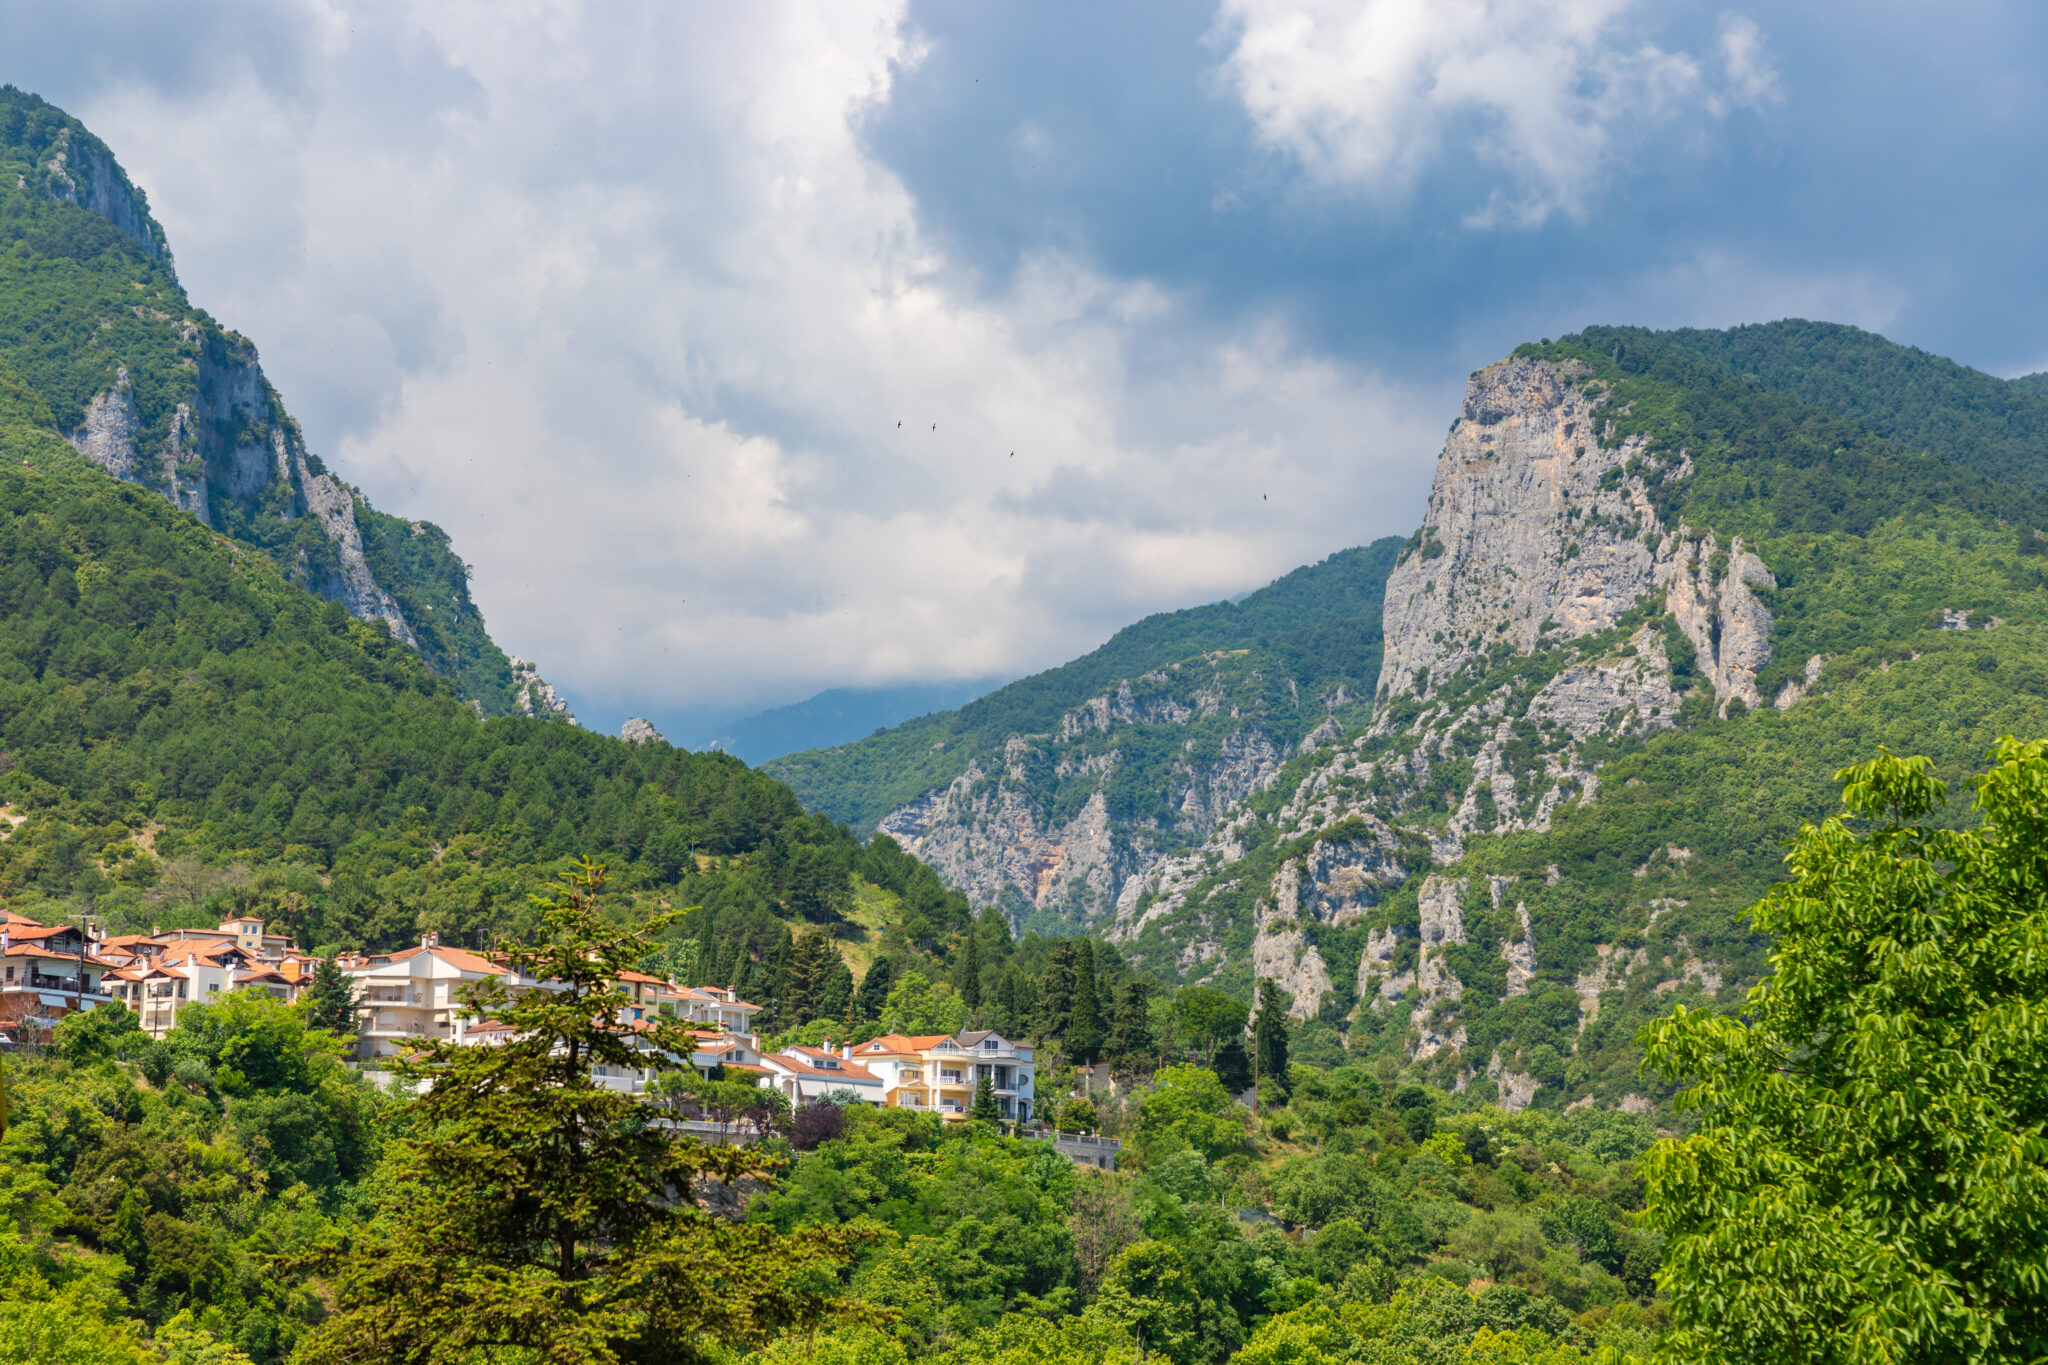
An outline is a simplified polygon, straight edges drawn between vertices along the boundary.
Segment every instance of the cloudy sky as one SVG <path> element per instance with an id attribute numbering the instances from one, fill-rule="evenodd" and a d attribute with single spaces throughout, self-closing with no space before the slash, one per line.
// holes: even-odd
<path id="1" fill-rule="evenodd" d="M 253 338 L 312 445 L 384 509 L 448 527 L 499 642 L 538 661 L 594 726 L 645 713 L 683 740 L 714 717 L 789 702 L 824 687 L 1017 674 L 1073 657 L 1140 615 L 1232 595 L 1342 547 L 1413 528 L 1465 374 L 1525 340 L 1596 322 L 1715 326 L 1794 315 L 1854 322 L 2002 375 L 2046 368 L 2048 8 L 2035 3 L 1632 3 L 1628 0 L 1197 0 L 1193 3 L 522 0 L 422 4 L 223 0 L 175 5 L 0 0 L 0 78 L 50 97 L 104 136 L 151 197 L 194 301 Z"/>

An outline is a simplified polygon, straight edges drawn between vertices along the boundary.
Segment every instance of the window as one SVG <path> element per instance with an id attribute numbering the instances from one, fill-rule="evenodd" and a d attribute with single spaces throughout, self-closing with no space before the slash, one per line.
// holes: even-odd
<path id="1" fill-rule="evenodd" d="M 999 1043 L 997 1039 L 991 1038 L 986 1040 L 981 1044 L 984 1050 L 990 1052 L 999 1051 Z"/>

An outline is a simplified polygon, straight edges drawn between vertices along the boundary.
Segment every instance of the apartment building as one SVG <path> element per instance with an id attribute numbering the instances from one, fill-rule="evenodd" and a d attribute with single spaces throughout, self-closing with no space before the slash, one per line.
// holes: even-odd
<path id="1" fill-rule="evenodd" d="M 46 926 L 9 912 L 0 912 L 0 1032 L 12 1037 L 29 1033 L 44 1038 L 62 1015 L 108 1003 L 113 998 L 106 993 L 105 978 L 117 965 L 99 958 L 87 936 L 75 925 Z"/>
<path id="2" fill-rule="evenodd" d="M 355 988 L 358 1008 L 357 1052 L 365 1060 L 395 1058 L 411 1044 L 428 1038 L 479 1043 L 504 1041 L 500 1033 L 483 1027 L 492 1021 L 475 1017 L 462 1005 L 461 993 L 473 983 L 496 978 L 514 993 L 547 987 L 547 983 L 523 974 L 507 964 L 465 949 L 441 946 L 435 935 L 428 935 L 419 947 L 343 960 L 341 967 Z"/>
<path id="3" fill-rule="evenodd" d="M 948 1122 L 967 1118 L 981 1079 L 990 1079 L 1002 1118 L 1013 1121 L 1027 1121 L 1033 1111 L 1035 1071 L 1034 1050 L 992 1031 L 978 1030 L 952 1035 L 906 1036 L 893 1033 L 844 1050 L 842 1054 L 883 1078 L 886 1105 L 935 1111 Z"/>
<path id="4" fill-rule="evenodd" d="M 163 951 L 107 973 L 106 984 L 111 998 L 127 1005 L 138 1015 L 141 1028 L 153 1038 L 163 1038 L 175 1025 L 178 1013 L 188 1004 L 216 1001 L 224 994 L 248 986 L 270 989 L 280 998 L 289 998 L 281 973 L 253 960 L 252 954 L 231 940 L 187 940 L 165 946 Z"/>

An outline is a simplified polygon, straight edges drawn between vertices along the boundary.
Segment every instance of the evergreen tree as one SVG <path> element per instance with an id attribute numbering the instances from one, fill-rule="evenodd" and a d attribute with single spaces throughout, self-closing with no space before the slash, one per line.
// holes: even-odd
<path id="1" fill-rule="evenodd" d="M 695 969 L 688 984 L 698 986 L 730 980 L 731 963 L 729 958 L 721 960 L 721 947 L 716 932 L 716 914 L 710 908 L 700 908 L 693 912 L 699 921 L 698 952 Z"/>
<path id="2" fill-rule="evenodd" d="M 970 1013 L 970 1018 L 977 1018 L 982 1002 L 981 976 L 982 968 L 978 931 L 971 929 L 967 935 L 958 975 L 958 984 L 961 997 Z"/>
<path id="3" fill-rule="evenodd" d="M 999 1122 L 1002 1116 L 996 1095 L 992 1076 L 983 1075 L 978 1082 L 970 1110 L 970 1117 L 978 1121 Z"/>
<path id="4" fill-rule="evenodd" d="M 1253 1025 L 1254 1044 L 1257 1050 L 1259 1078 L 1272 1080 L 1285 1096 L 1288 1084 L 1289 1050 L 1289 1019 L 1281 990 L 1272 982 L 1263 980 L 1258 987 L 1258 1006 Z"/>
<path id="5" fill-rule="evenodd" d="M 1098 1000 L 1092 942 L 1085 938 L 1078 941 L 1073 958 L 1074 987 L 1068 1028 L 1062 1041 L 1067 1055 L 1079 1065 L 1091 1064 L 1100 1057 L 1104 1039 Z"/>
<path id="6" fill-rule="evenodd" d="M 1140 980 L 1132 980 L 1124 983 L 1120 989 L 1107 1048 L 1109 1055 L 1123 1065 L 1135 1069 L 1143 1068 L 1152 1058 L 1154 1043 L 1150 1011 L 1150 983 Z"/>
<path id="7" fill-rule="evenodd" d="M 338 1035 L 352 1035 L 356 1030 L 355 987 L 332 957 L 320 959 L 306 994 L 310 1006 L 306 1025 Z"/>
<path id="8" fill-rule="evenodd" d="M 1013 963 L 1005 967 L 998 978 L 992 1026 L 1008 1037 L 1017 1038 L 1027 1031 L 1025 1002 L 1028 998 L 1021 974 Z"/>
<path id="9" fill-rule="evenodd" d="M 1211 1068 L 1229 1094 L 1238 1095 L 1251 1087 L 1253 1078 L 1250 1058 L 1242 1038 L 1231 1037 L 1215 1048 Z"/>
<path id="10" fill-rule="evenodd" d="M 409 1365 L 482 1359 L 543 1359 L 563 1365 L 648 1365 L 694 1359 L 720 1346 L 753 1345 L 852 1307 L 836 1296 L 837 1275 L 859 1234 L 815 1227 L 786 1235 L 759 1224 L 728 1222 L 676 1193 L 708 1184 L 770 1179 L 775 1162 L 742 1148 L 704 1146 L 649 1120 L 644 1102 L 596 1083 L 592 1066 L 679 1069 L 661 1050 L 641 1051 L 615 1023 L 629 999 L 616 984 L 646 953 L 650 931 L 616 928 L 596 911 L 604 870 L 585 862 L 551 899 L 535 900 L 545 939 L 510 954 L 515 967 L 561 987 L 513 996 L 494 978 L 465 990 L 466 1008 L 509 1024 L 515 1040 L 492 1048 L 425 1039 L 402 1065 L 408 1075 L 433 1081 L 410 1105 L 388 1202 L 374 1223 L 317 1256 L 329 1272 L 336 1305 L 294 1357 L 311 1365 Z M 682 1028 L 657 1021 L 642 1038 L 684 1057 L 692 1048 Z"/>
<path id="11" fill-rule="evenodd" d="M 851 1012 L 854 983 L 850 969 L 844 961 L 836 954 L 818 1001 L 818 1017 L 842 1023 L 846 1022 Z"/>
<path id="12" fill-rule="evenodd" d="M 1053 945 L 1038 981 L 1036 1025 L 1040 1040 L 1051 1045 L 1064 1037 L 1068 1030 L 1074 987 L 1075 941 L 1063 940 Z"/>
<path id="13" fill-rule="evenodd" d="M 858 1019 L 865 1021 L 879 1020 L 893 982 L 893 964 L 888 956 L 879 956 L 870 966 L 861 980 L 856 1000 L 856 1012 Z"/>
<path id="14" fill-rule="evenodd" d="M 842 957 L 824 929 L 814 929 L 797 936 L 784 967 L 778 1019 L 783 1027 L 799 1026 L 819 1018 L 831 1017 L 824 1008 L 832 991 L 836 973 L 846 973 Z M 850 994 L 851 981 L 848 973 L 846 988 Z M 843 1011 L 845 997 L 841 996 L 839 1002 Z"/>

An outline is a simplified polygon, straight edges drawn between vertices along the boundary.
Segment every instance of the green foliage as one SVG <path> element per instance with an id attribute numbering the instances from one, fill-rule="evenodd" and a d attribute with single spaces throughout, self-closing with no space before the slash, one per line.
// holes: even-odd
<path id="1" fill-rule="evenodd" d="M 676 1068 L 660 1051 L 637 1051 L 634 1036 L 612 1025 L 629 1003 L 617 980 L 644 958 L 652 932 L 605 925 L 596 908 L 604 872 L 587 862 L 551 897 L 536 903 L 544 937 L 510 953 L 515 968 L 557 986 L 512 996 L 497 977 L 467 987 L 466 1007 L 511 1026 L 517 1036 L 500 1047 L 475 1047 L 428 1038 L 405 1062 L 406 1074 L 432 1083 L 409 1107 L 412 1131 L 399 1150 L 396 1194 L 345 1254 L 334 1258 L 337 1309 L 301 1350 L 304 1361 L 465 1361 L 476 1351 L 532 1351 L 563 1361 L 689 1360 L 707 1357 L 714 1341 L 749 1342 L 850 1309 L 827 1273 L 859 1236 L 821 1228 L 784 1236 L 762 1225 L 733 1225 L 674 1195 L 700 1181 L 764 1180 L 774 1163 L 756 1153 L 674 1137 L 638 1101 L 596 1083 L 592 1066 Z M 680 1028 L 655 1021 L 637 1037 L 654 1047 L 687 1056 L 691 1046 Z"/>
<path id="2" fill-rule="evenodd" d="M 1745 1020 L 1681 1008 L 1643 1032 L 1648 1066 L 1687 1087 L 1679 1100 L 1700 1122 L 1692 1136 L 1654 1148 L 1647 1162 L 1649 1215 L 1670 1240 L 1664 1274 L 1677 1326 L 1668 1348 L 1675 1359 L 2024 1360 L 2048 1351 L 2040 1283 L 2048 1175 L 2038 1016 L 2048 1000 L 2039 966 L 2048 943 L 2048 743 L 2005 741 L 1977 785 L 1975 829 L 1941 828 L 1948 792 L 1927 759 L 1880 758 L 1842 771 L 1843 814 L 1802 830 L 1788 861 L 1793 875 L 1755 907 L 1755 927 L 1774 938 L 1773 975 L 1750 991 Z"/>
<path id="3" fill-rule="evenodd" d="M 1164 1068 L 1154 1079 L 1154 1087 L 1141 1098 L 1135 1151 L 1147 1163 L 1184 1151 L 1194 1151 L 1213 1163 L 1247 1151 L 1247 1136 L 1238 1110 L 1214 1072 L 1206 1068 L 1186 1064 Z"/>

